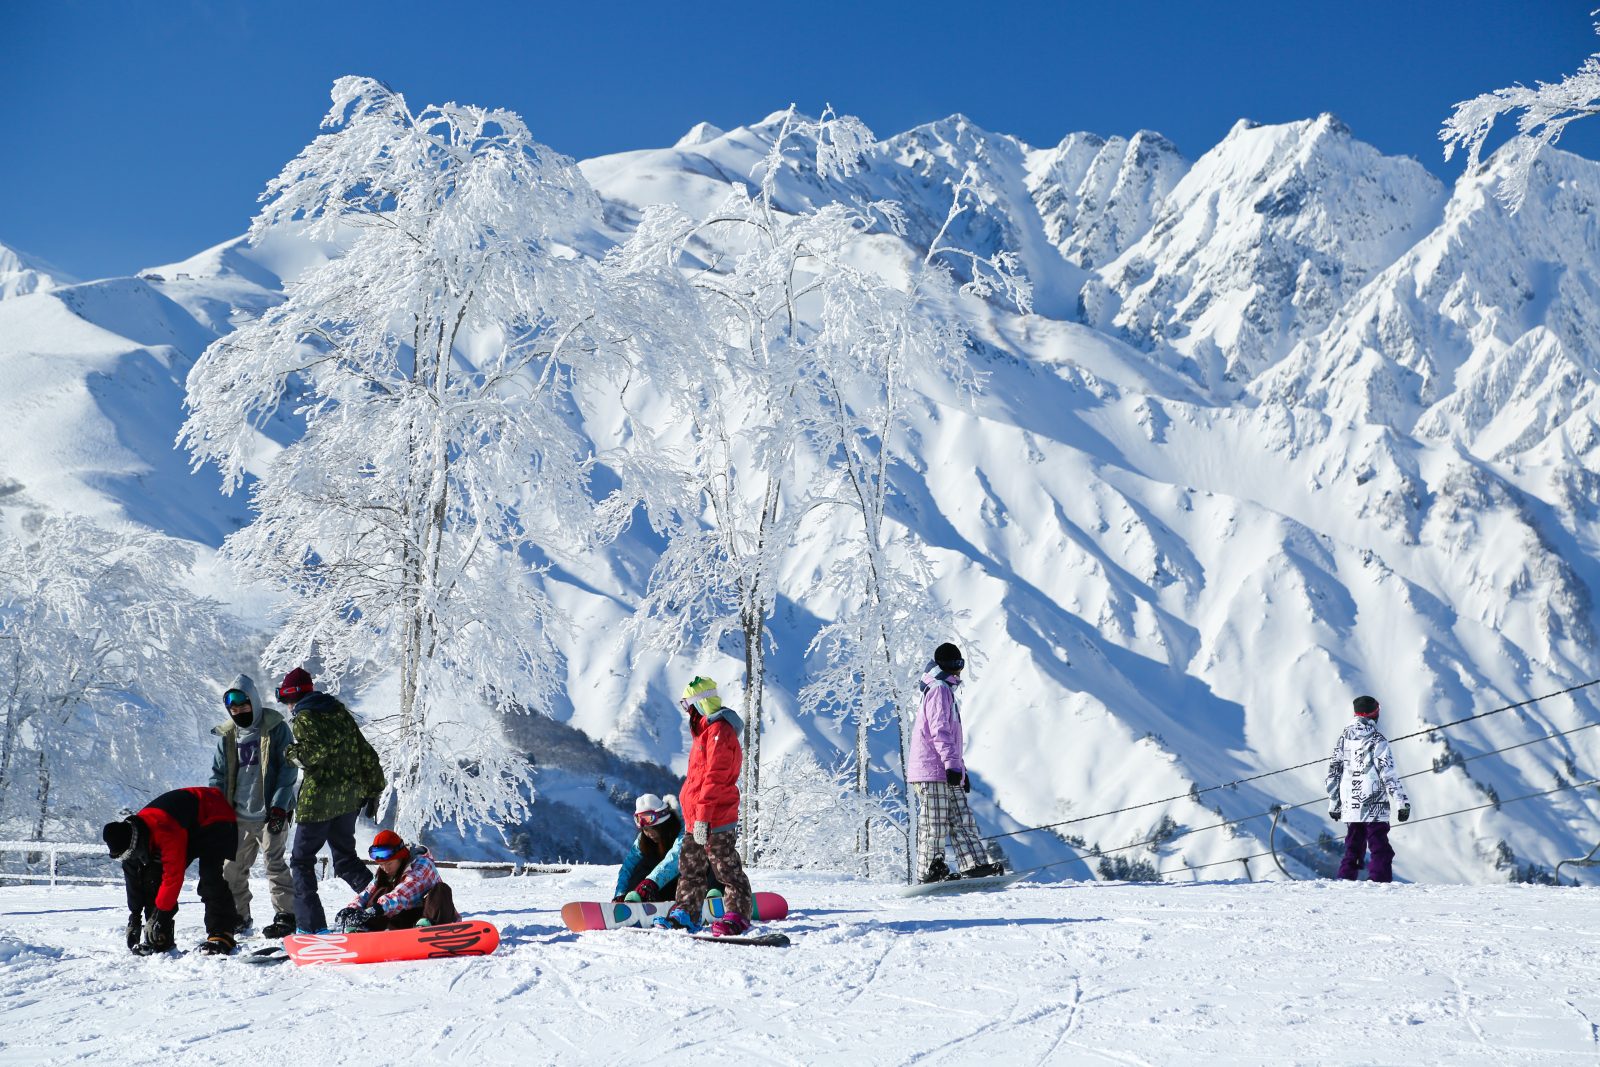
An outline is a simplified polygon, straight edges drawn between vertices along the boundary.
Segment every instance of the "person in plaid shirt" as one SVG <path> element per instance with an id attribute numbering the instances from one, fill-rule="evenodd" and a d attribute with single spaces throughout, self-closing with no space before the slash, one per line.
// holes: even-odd
<path id="1" fill-rule="evenodd" d="M 452 888 L 442 880 L 425 846 L 407 844 L 393 830 L 383 830 L 376 834 L 368 853 L 378 863 L 378 874 L 336 918 L 336 924 L 347 932 L 357 932 L 407 928 L 458 922 L 460 917 L 454 905 Z"/>

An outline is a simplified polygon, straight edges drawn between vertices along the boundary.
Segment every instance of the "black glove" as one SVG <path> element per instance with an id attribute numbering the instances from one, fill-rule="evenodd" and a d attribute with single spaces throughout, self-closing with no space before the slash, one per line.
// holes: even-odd
<path id="1" fill-rule="evenodd" d="M 1338 822 L 1342 820 L 1342 809 L 1335 808 L 1330 811 L 1330 817 L 1333 821 Z"/>
<path id="2" fill-rule="evenodd" d="M 1399 822 L 1404 823 L 1409 819 L 1410 813 L 1410 808 L 1408 804 L 1400 808 L 1397 814 L 1397 818 Z"/>
<path id="3" fill-rule="evenodd" d="M 150 952 L 158 952 L 169 951 L 175 947 L 175 927 L 176 909 L 169 911 L 157 910 L 144 925 L 142 948 Z"/>
<path id="4" fill-rule="evenodd" d="M 376 821 L 378 814 L 378 797 L 369 797 L 363 799 L 363 813 L 369 821 Z"/>
<path id="5" fill-rule="evenodd" d="M 961 780 L 961 786 L 963 793 L 970 793 L 971 789 L 970 779 L 969 775 L 963 773 Z"/>
<path id="6" fill-rule="evenodd" d="M 275 834 L 281 833 L 287 826 L 289 815 L 285 809 L 278 807 L 272 807 L 266 821 L 266 829 L 268 833 Z"/>
<path id="7" fill-rule="evenodd" d="M 143 920 L 139 913 L 135 912 L 130 914 L 126 929 L 126 937 L 127 947 L 131 950 L 137 949 L 143 938 Z"/>
<path id="8" fill-rule="evenodd" d="M 947 769 L 945 773 L 946 783 L 951 786 L 957 786 L 961 784 L 963 777 L 963 773 L 954 769 Z"/>
<path id="9" fill-rule="evenodd" d="M 359 922 L 363 909 L 354 906 L 350 906 L 340 910 L 336 915 L 334 925 L 340 930 L 348 930 L 353 923 Z"/>

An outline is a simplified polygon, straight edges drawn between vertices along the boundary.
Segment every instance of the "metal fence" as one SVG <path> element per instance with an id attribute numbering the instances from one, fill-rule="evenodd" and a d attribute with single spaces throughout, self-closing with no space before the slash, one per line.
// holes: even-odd
<path id="1" fill-rule="evenodd" d="M 79 884 L 120 884 L 122 880 L 120 867 L 103 876 L 88 876 L 59 873 L 59 857 L 64 855 L 95 857 L 109 865 L 115 863 L 103 844 L 39 841 L 0 841 L 0 854 L 17 853 L 48 856 L 48 873 L 16 872 L 0 872 L 0 881 L 43 882 L 53 887 L 60 883 Z"/>
<path id="2" fill-rule="evenodd" d="M 41 841 L 0 841 L 0 855 L 18 853 L 48 857 L 48 873 L 0 871 L 0 883 L 11 881 L 46 883 L 51 887 L 61 884 L 88 884 L 95 885 L 122 884 L 120 865 L 113 867 L 106 875 L 96 876 L 59 873 L 59 856 L 84 856 L 94 858 L 109 866 L 116 864 L 102 844 Z M 481 877 L 497 877 L 565 873 L 571 870 L 568 866 L 537 863 L 434 860 L 437 867 L 478 872 Z M 319 857 L 319 881 L 328 878 L 330 859 L 324 855 Z M 370 867 L 376 861 L 365 860 Z"/>

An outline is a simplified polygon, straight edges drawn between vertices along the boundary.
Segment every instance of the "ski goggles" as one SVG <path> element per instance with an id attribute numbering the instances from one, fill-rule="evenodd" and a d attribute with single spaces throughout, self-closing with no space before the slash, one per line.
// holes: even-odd
<path id="1" fill-rule="evenodd" d="M 374 845 L 369 848 L 369 857 L 374 860 L 382 862 L 393 858 L 402 850 L 404 846 L 382 845 Z"/>
<path id="2" fill-rule="evenodd" d="M 233 708 L 252 704 L 251 698 L 245 693 L 239 690 L 229 690 L 224 695 L 223 699 L 225 707 L 231 709 Z"/>
<path id="3" fill-rule="evenodd" d="M 634 820 L 640 828 L 653 826 L 663 823 L 671 817 L 671 809 L 667 810 L 636 812 L 634 816 Z"/>

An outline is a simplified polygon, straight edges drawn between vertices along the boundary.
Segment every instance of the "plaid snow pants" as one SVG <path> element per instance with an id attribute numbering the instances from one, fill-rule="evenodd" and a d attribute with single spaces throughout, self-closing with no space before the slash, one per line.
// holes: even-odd
<path id="1" fill-rule="evenodd" d="M 913 783 L 918 799 L 918 828 L 917 841 L 919 878 L 925 879 L 931 874 L 935 860 L 944 858 L 947 838 L 955 850 L 957 861 L 956 870 L 960 872 L 990 861 L 979 837 L 975 821 L 962 789 L 942 781 Z"/>
<path id="2" fill-rule="evenodd" d="M 689 834 L 685 833 L 679 854 L 679 876 L 675 904 L 686 909 L 698 922 L 702 914 L 710 875 L 713 871 L 724 888 L 724 912 L 735 912 L 748 921 L 752 916 L 752 891 L 736 847 L 736 833 L 727 831 L 709 833 L 707 842 L 703 847 Z"/>

